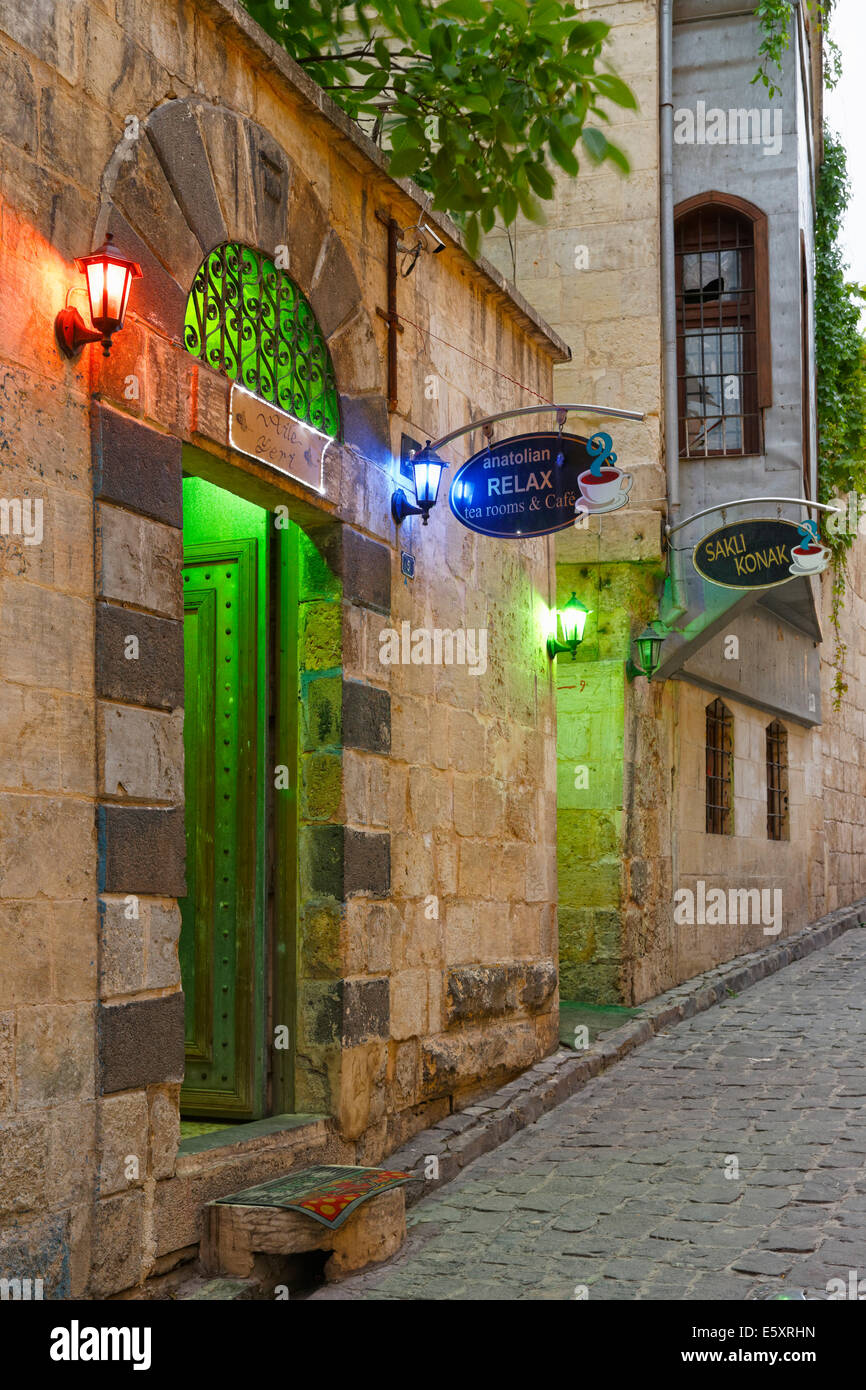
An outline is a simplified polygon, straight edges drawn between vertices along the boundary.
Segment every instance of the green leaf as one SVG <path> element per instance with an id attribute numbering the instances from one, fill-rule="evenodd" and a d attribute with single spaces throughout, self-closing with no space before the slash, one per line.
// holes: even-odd
<path id="1" fill-rule="evenodd" d="M 517 190 L 517 196 L 521 211 L 528 221 L 539 223 L 544 221 L 544 215 L 539 205 L 530 193 L 521 188 Z"/>
<path id="2" fill-rule="evenodd" d="M 499 70 L 494 70 L 483 73 L 482 82 L 486 95 L 492 107 L 500 101 L 505 91 L 506 83 L 505 75 Z"/>
<path id="3" fill-rule="evenodd" d="M 390 50 L 386 42 L 382 39 L 377 39 L 374 44 L 374 52 L 377 60 L 381 66 L 385 71 L 390 71 L 391 63 L 391 55 Z"/>
<path id="4" fill-rule="evenodd" d="M 418 142 L 411 136 L 407 123 L 400 122 L 392 127 L 389 132 L 391 151 L 395 152 L 409 145 L 417 146 Z"/>
<path id="5" fill-rule="evenodd" d="M 439 24 L 430 29 L 430 49 L 433 62 L 439 66 L 447 62 L 453 51 L 453 42 L 449 25 Z"/>
<path id="6" fill-rule="evenodd" d="M 526 166 L 526 175 L 533 190 L 541 199 L 548 200 L 552 198 L 555 190 L 555 182 L 551 174 L 543 165 L 529 162 Z"/>
<path id="7" fill-rule="evenodd" d="M 437 181 L 444 181 L 453 176 L 455 169 L 455 154 L 448 146 L 440 146 L 432 159 L 431 172 Z"/>
<path id="8" fill-rule="evenodd" d="M 421 8 L 416 0 L 396 0 L 396 9 L 405 28 L 410 37 L 418 41 L 423 38 L 425 27 L 420 17 Z"/>
<path id="9" fill-rule="evenodd" d="M 582 140 L 590 156 L 594 162 L 599 163 L 606 157 L 608 150 L 608 142 L 604 134 L 596 128 L 586 127 L 582 133 Z"/>
<path id="10" fill-rule="evenodd" d="M 372 74 L 364 84 L 364 92 L 369 95 L 372 94 L 377 94 L 389 85 L 390 81 L 390 73 L 380 71 Z"/>
<path id="11" fill-rule="evenodd" d="M 409 146 L 392 152 L 389 161 L 389 171 L 394 178 L 410 177 L 416 173 L 426 161 L 426 153 L 416 147 Z"/>
<path id="12" fill-rule="evenodd" d="M 524 31 L 528 25 L 529 21 L 526 5 L 519 0 L 496 0 L 496 8 L 505 19 L 510 20 L 519 30 Z"/>
<path id="13" fill-rule="evenodd" d="M 608 140 L 606 157 L 620 169 L 624 175 L 628 175 L 631 171 L 631 165 L 627 156 L 623 150 Z"/>
<path id="14" fill-rule="evenodd" d="M 557 164 L 567 173 L 574 177 L 578 176 L 579 168 L 579 162 L 573 151 L 556 130 L 551 130 L 549 137 L 550 152 Z"/>
<path id="15" fill-rule="evenodd" d="M 465 230 L 465 237 L 469 254 L 474 258 L 478 255 L 480 243 L 480 228 L 478 215 L 474 212 L 467 218 Z"/>
<path id="16" fill-rule="evenodd" d="M 462 22 L 469 20 L 481 21 L 486 17 L 486 9 L 480 0 L 447 0 L 444 4 L 438 5 L 435 12 L 436 18 L 443 16 L 457 19 Z"/>
<path id="17" fill-rule="evenodd" d="M 579 48 L 590 48 L 602 43 L 610 31 L 610 26 L 600 21 L 591 21 L 587 22 L 579 22 L 574 25 L 569 36 L 568 47 L 571 50 Z"/>
<path id="18" fill-rule="evenodd" d="M 559 19 L 562 13 L 562 7 L 558 0 L 536 0 L 530 11 L 530 16 L 533 27 L 547 24 L 550 19 Z"/>
<path id="19" fill-rule="evenodd" d="M 638 106 L 637 98 L 629 86 L 621 79 L 611 74 L 599 74 L 595 80 L 596 88 L 600 95 L 625 108 L 637 110 Z"/>
<path id="20" fill-rule="evenodd" d="M 465 109 L 478 114 L 489 114 L 491 110 L 491 105 L 486 97 L 476 94 L 470 94 L 460 98 L 460 105 Z"/>

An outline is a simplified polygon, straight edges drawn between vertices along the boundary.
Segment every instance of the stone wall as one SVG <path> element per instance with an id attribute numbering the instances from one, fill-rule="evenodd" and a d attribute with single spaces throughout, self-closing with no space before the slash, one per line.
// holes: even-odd
<path id="1" fill-rule="evenodd" d="M 618 0 L 587 7 L 587 19 L 601 19 L 612 27 L 605 55 L 637 95 L 638 111 L 611 107 L 607 135 L 627 152 L 633 172 L 626 178 L 610 163 L 594 168 L 581 153 L 581 176 L 575 181 L 558 172 L 555 199 L 542 228 L 520 219 L 514 232 L 517 284 L 572 346 L 573 361 L 555 369 L 556 400 L 646 412 L 644 423 L 574 416 L 569 427 L 605 429 L 613 438 L 619 466 L 633 476 L 629 506 L 556 536 L 557 590 L 561 602 L 574 590 L 592 612 L 575 664 L 561 656 L 557 659 L 559 796 L 558 840 L 561 989 L 564 997 L 614 1003 L 630 994 L 630 979 L 654 944 L 670 890 L 670 801 L 659 804 L 658 787 L 668 781 L 669 747 L 657 726 L 659 698 L 625 682 L 624 669 L 633 638 L 655 615 L 664 563 L 661 548 L 661 509 L 665 493 L 661 418 L 661 349 L 658 225 L 657 6 L 649 0 Z M 508 274 L 514 267 L 507 238 L 498 230 L 485 240 L 485 249 Z M 574 786 L 579 766 L 588 768 L 588 785 Z"/>
<path id="2" fill-rule="evenodd" d="M 386 236 L 377 209 L 410 226 L 420 213 L 413 187 L 389 181 L 381 157 L 232 3 L 118 0 L 21 6 L 0 0 L 0 66 L 11 100 L 0 117 L 1 318 L 0 443 L 4 496 L 44 502 L 44 543 L 0 539 L 0 647 L 3 781 L 0 790 L 0 1249 L 5 1272 L 45 1278 L 47 1296 L 111 1295 L 194 1254 L 202 1202 L 314 1157 L 375 1162 L 421 1127 L 547 1053 L 556 1040 L 555 763 L 553 681 L 543 645 L 552 597 L 550 549 L 545 542 L 498 543 L 461 530 L 442 501 L 425 529 L 413 520 L 396 533 L 389 511 L 403 431 L 420 439 L 528 399 L 500 375 L 476 366 L 454 343 L 545 397 L 564 347 L 494 269 L 466 258 L 455 227 L 438 218 L 448 249 L 399 282 L 398 413 L 387 413 L 385 371 Z M 301 664 L 308 700 L 300 757 L 302 786 L 299 1101 L 326 1118 L 237 1130 L 223 1142 L 178 1145 L 178 1094 L 183 1066 L 176 896 L 183 892 L 180 450 L 186 467 L 267 507 L 283 504 L 306 535 Z M 228 238 L 289 255 L 288 269 L 312 304 L 335 363 L 346 443 L 329 449 L 321 498 L 228 448 L 228 383 L 183 350 L 183 312 L 192 277 L 207 251 Z M 66 298 L 83 308 L 81 279 L 71 263 L 108 231 L 144 268 L 110 358 L 90 349 L 68 364 L 53 345 L 53 317 Z M 382 666 L 378 633 L 405 620 L 414 626 L 487 629 L 489 661 L 481 677 L 459 667 Z M 121 640 L 133 633 L 149 656 L 145 664 L 121 660 Z M 416 554 L 416 579 L 402 580 L 399 549 Z"/>
<path id="3" fill-rule="evenodd" d="M 840 665 L 841 680 L 845 688 L 838 712 L 834 707 L 836 674 L 835 641 L 831 620 L 833 600 L 830 574 L 821 578 L 821 613 L 826 640 L 821 650 L 822 701 L 825 714 L 824 726 L 813 738 L 813 756 L 805 771 L 805 794 L 822 798 L 822 811 L 812 839 L 807 869 L 814 910 L 830 912 L 847 905 L 861 895 L 866 877 L 866 701 L 866 541 L 860 533 L 848 555 L 845 598 L 839 633 L 844 650 Z"/>
<path id="4" fill-rule="evenodd" d="M 819 634 L 808 594 L 791 592 L 788 623 L 767 609 L 685 615 L 683 679 L 627 684 L 624 669 L 634 635 L 656 616 L 665 564 L 659 537 L 666 493 L 663 458 L 658 146 L 658 5 L 650 0 L 597 0 L 585 13 L 611 25 L 609 58 L 639 97 L 637 113 L 614 111 L 610 134 L 630 155 L 631 174 L 583 162 L 577 182 L 558 172 L 556 194 L 543 228 L 520 220 L 512 233 L 517 284 L 573 346 L 573 361 L 556 369 L 556 398 L 646 411 L 644 425 L 597 422 L 613 436 L 620 466 L 635 476 L 628 507 L 556 537 L 558 600 L 574 590 L 592 612 L 575 662 L 557 659 L 560 967 L 562 995 L 606 1003 L 644 1001 L 698 972 L 766 943 L 762 924 L 684 927 L 673 923 L 674 893 L 682 887 L 782 889 L 784 937 L 825 913 L 857 901 L 863 895 L 863 617 L 862 541 L 856 542 L 843 623 L 845 696 L 834 710 L 830 577 L 811 583 L 822 627 L 820 708 L 811 627 Z M 814 151 L 802 107 L 809 99 L 796 45 L 785 58 L 784 156 L 772 162 L 752 147 L 675 146 L 675 197 L 721 189 L 755 200 L 770 214 L 774 405 L 767 412 L 767 458 L 688 464 L 682 469 L 683 516 L 724 497 L 797 492 L 800 474 L 799 278 L 785 274 L 799 246 L 799 224 L 809 248 Z M 676 104 L 742 105 L 756 64 L 756 26 L 747 14 L 718 19 L 732 7 L 716 0 L 677 5 L 675 18 L 703 20 L 675 26 Z M 718 693 L 735 720 L 734 835 L 705 834 L 705 707 Z M 767 841 L 765 733 L 776 700 L 789 736 L 791 843 Z M 509 274 L 514 263 L 506 234 L 496 228 L 484 246 Z M 727 661 L 721 650 L 729 634 L 739 637 L 741 657 Z M 708 57 L 711 42 L 725 51 L 723 64 Z M 574 785 L 580 768 L 587 772 L 587 785 Z"/>

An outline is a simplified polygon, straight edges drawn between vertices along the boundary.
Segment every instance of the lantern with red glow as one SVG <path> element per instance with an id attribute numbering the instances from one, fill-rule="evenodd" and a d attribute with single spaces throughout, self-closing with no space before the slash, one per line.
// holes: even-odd
<path id="1" fill-rule="evenodd" d="M 66 356 L 72 357 L 88 342 L 102 341 L 104 355 L 109 356 L 112 336 L 123 327 L 132 281 L 141 277 L 140 266 L 128 258 L 114 246 L 112 234 L 108 233 L 104 245 L 88 256 L 76 259 L 75 265 L 86 277 L 91 317 L 94 329 L 88 329 L 76 308 L 66 308 L 57 315 L 55 327 L 58 344 Z"/>

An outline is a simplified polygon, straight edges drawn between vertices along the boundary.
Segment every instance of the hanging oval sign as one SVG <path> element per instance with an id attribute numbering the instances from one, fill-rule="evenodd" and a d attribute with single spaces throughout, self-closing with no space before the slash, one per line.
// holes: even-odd
<path id="1" fill-rule="evenodd" d="M 826 569 L 832 554 L 820 540 L 814 523 L 797 523 L 780 519 L 756 518 L 725 525 L 699 541 L 692 554 L 696 571 L 712 583 L 724 587 L 744 590 L 773 587 L 789 582 L 793 578 L 817 574 Z"/>
<path id="2" fill-rule="evenodd" d="M 627 504 L 632 478 L 617 467 L 611 437 L 603 432 L 587 438 L 553 432 L 520 435 L 495 443 L 474 455 L 457 471 L 448 493 L 451 512 L 466 527 L 486 536 L 520 539 L 559 531 L 573 525 L 578 516 L 617 510 Z"/>

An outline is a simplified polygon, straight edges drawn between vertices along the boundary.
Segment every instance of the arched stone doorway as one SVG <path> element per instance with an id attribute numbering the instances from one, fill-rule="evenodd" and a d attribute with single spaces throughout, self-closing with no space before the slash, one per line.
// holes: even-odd
<path id="1" fill-rule="evenodd" d="M 258 959 L 278 958 L 268 1006 L 260 988 L 250 1036 L 253 1054 L 272 1047 L 275 1026 L 288 1028 L 291 1061 L 274 1051 L 270 1065 L 251 1063 L 258 1091 L 234 1110 L 240 1119 L 292 1109 L 334 1115 L 340 1104 L 341 1047 L 347 1039 L 346 1008 L 369 1028 L 386 1027 L 387 1000 L 344 1000 L 339 938 L 345 897 L 354 890 L 388 893 L 389 835 L 345 828 L 341 815 L 341 759 L 343 746 L 386 752 L 390 714 L 385 692 L 342 677 L 342 634 L 354 606 L 388 612 L 390 605 L 390 552 L 337 520 L 342 494 L 360 465 L 358 453 L 376 458 L 388 449 L 388 422 L 378 352 L 353 265 L 302 172 L 266 132 L 246 117 L 193 99 L 169 102 L 153 111 L 131 140 L 122 141 L 106 171 L 96 238 L 111 230 L 118 245 L 143 265 L 126 328 L 110 360 L 95 364 L 93 419 L 94 480 L 97 514 L 97 691 L 106 747 L 99 809 L 102 957 L 141 949 L 147 962 L 134 987 L 106 993 L 101 1011 L 102 1094 L 156 1087 L 176 1114 L 183 1069 L 184 1005 L 173 949 L 180 928 L 177 901 L 187 894 L 180 710 L 183 704 L 183 474 L 270 514 L 279 506 L 296 532 L 295 588 L 286 587 L 286 559 L 277 557 L 272 619 L 290 591 L 296 608 L 297 723 L 295 749 L 292 813 L 275 807 L 257 831 L 259 839 L 295 836 L 297 878 L 258 883 L 264 909 L 282 920 L 297 912 L 297 932 L 260 936 Z M 225 243 L 241 243 L 282 262 L 311 306 L 332 364 L 346 441 L 326 451 L 320 496 L 229 446 L 230 379 L 189 353 L 183 339 L 188 294 L 203 260 Z M 122 765 L 131 737 L 148 741 L 157 773 L 142 778 L 133 791 L 113 772 Z M 262 790 L 280 763 L 272 740 L 257 756 L 257 780 Z M 132 674 L 117 645 L 133 634 L 149 659 Z M 286 672 L 272 712 L 286 708 Z M 272 634 L 267 660 L 273 668 L 280 647 Z"/>

